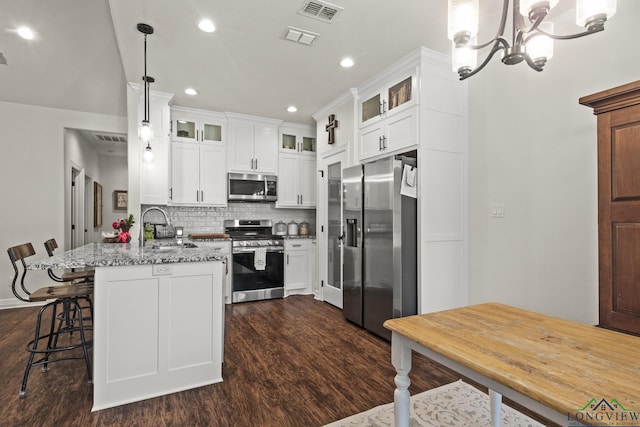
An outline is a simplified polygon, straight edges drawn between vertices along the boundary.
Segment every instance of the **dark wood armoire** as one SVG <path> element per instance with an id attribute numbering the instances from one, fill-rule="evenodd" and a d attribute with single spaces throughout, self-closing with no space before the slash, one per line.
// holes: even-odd
<path id="1" fill-rule="evenodd" d="M 592 107 L 597 118 L 598 174 L 599 287 L 599 320 L 600 326 L 640 335 L 640 81 L 638 81 L 580 98 L 580 104 Z"/>

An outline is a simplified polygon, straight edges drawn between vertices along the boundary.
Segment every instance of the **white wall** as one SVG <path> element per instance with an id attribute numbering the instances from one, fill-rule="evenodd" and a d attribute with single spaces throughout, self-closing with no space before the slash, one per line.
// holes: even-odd
<path id="1" fill-rule="evenodd" d="M 118 219 L 125 218 L 128 214 L 129 210 L 115 210 L 113 190 L 122 190 L 127 191 L 128 187 L 128 176 L 127 157 L 100 155 L 98 158 L 101 181 L 100 182 L 103 188 L 103 225 L 101 229 L 97 229 L 97 231 L 113 231 L 112 223 Z M 101 241 L 101 236 L 100 238 L 95 241 Z"/>
<path id="2" fill-rule="evenodd" d="M 505 66 L 497 58 L 484 70 L 470 79 L 469 198 L 470 253 L 469 302 L 498 301 L 594 325 L 598 320 L 597 193 L 596 120 L 591 109 L 577 104 L 580 97 L 639 79 L 640 57 L 637 53 L 635 29 L 640 11 L 640 2 L 623 0 L 618 2 L 618 11 L 602 33 L 575 40 L 555 42 L 555 55 L 540 74 L 523 65 Z M 492 203 L 504 203 L 505 217 L 501 219 L 488 217 Z"/>
<path id="3" fill-rule="evenodd" d="M 42 242 L 54 237 L 62 247 L 65 241 L 64 222 L 64 128 L 88 129 L 122 133 L 126 132 L 126 118 L 40 107 L 4 102 L 0 102 L 0 109 L 3 161 L 0 170 L 0 198 L 2 205 L 0 212 L 0 221 L 3 225 L 3 231 L 0 237 L 0 246 L 4 251 L 9 247 L 28 242 L 32 242 L 39 258 L 46 256 Z M 0 262 L 0 306 L 8 305 L 17 301 L 11 293 L 9 277 L 14 275 L 8 256 L 4 255 L 5 259 Z M 51 281 L 45 275 L 33 274 L 34 284 L 46 285 Z M 38 276 L 43 280 L 37 281 Z"/>

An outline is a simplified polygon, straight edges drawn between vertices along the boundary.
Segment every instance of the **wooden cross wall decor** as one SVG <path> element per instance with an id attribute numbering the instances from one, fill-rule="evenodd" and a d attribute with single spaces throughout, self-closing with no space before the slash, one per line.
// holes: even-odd
<path id="1" fill-rule="evenodd" d="M 335 116 L 336 115 L 332 114 L 328 116 L 328 123 L 325 127 L 327 133 L 328 131 L 328 144 L 334 144 L 335 142 L 335 129 L 338 128 L 338 120 L 335 119 Z"/>

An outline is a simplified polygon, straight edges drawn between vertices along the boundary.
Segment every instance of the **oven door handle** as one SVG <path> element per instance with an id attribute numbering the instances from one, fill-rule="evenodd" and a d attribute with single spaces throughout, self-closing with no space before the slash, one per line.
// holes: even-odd
<path id="1" fill-rule="evenodd" d="M 250 253 L 256 252 L 255 251 L 256 247 L 249 247 L 245 248 L 234 248 L 233 250 L 233 254 Z M 277 249 L 275 250 L 271 249 L 267 249 L 266 253 L 280 253 L 284 254 L 284 249 Z"/>

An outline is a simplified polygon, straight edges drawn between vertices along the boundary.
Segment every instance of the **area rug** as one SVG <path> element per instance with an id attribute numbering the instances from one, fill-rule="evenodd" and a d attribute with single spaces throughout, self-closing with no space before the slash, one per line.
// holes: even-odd
<path id="1" fill-rule="evenodd" d="M 440 427 L 444 426 L 461 427 L 485 427 L 491 425 L 489 401 L 488 395 L 460 380 L 410 397 L 410 427 Z M 359 427 L 366 426 L 373 427 L 394 426 L 393 403 L 385 404 L 327 425 L 325 427 Z M 503 404 L 501 414 L 501 426 L 526 427 L 544 427 L 543 425 L 508 406 Z"/>

